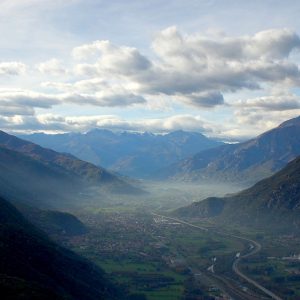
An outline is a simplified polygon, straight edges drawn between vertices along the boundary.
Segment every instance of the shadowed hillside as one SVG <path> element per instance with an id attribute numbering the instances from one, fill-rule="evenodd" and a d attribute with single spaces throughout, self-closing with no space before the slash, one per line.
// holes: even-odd
<path id="1" fill-rule="evenodd" d="M 1 195 L 17 200 L 28 201 L 42 206 L 46 204 L 50 207 L 57 207 L 74 202 L 80 193 L 86 188 L 94 186 L 102 189 L 106 192 L 117 193 L 138 193 L 142 191 L 102 168 L 98 167 L 67 154 L 63 154 L 50 150 L 20 139 L 0 131 L 0 167 L 1 165 L 0 179 Z"/>
<path id="2" fill-rule="evenodd" d="M 47 299 L 75 299 L 80 300 L 85 299 L 89 300 L 108 299 L 118 299 L 117 291 L 114 287 L 105 277 L 104 273 L 97 267 L 72 252 L 65 249 L 52 242 L 41 232 L 25 220 L 21 214 L 10 204 L 0 197 L 0 287 L 2 299 L 26 299 L 30 300 Z"/>
<path id="3" fill-rule="evenodd" d="M 283 169 L 274 175 L 257 183 L 254 186 L 235 195 L 222 198 L 209 198 L 200 202 L 196 202 L 189 206 L 181 208 L 175 211 L 175 214 L 182 217 L 203 218 L 216 218 L 217 221 L 232 223 L 248 224 L 262 226 L 269 228 L 283 227 L 292 230 L 299 230 L 300 224 L 300 156 L 290 163 Z"/>

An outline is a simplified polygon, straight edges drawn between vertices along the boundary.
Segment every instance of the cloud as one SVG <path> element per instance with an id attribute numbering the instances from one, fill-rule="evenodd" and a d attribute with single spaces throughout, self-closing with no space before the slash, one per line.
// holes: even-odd
<path id="1" fill-rule="evenodd" d="M 61 101 L 50 95 L 23 90 L 9 89 L 0 89 L 0 116 L 26 116 L 35 114 L 35 108 L 49 109 L 53 106 L 61 103 Z"/>
<path id="2" fill-rule="evenodd" d="M 39 64 L 36 67 L 40 73 L 41 72 L 42 74 L 51 75 L 63 75 L 67 73 L 67 71 L 60 60 L 54 58 Z"/>
<path id="3" fill-rule="evenodd" d="M 269 59 L 269 60 L 286 58 L 295 49 L 300 49 L 300 40 L 298 35 L 290 29 L 272 29 L 259 32 L 251 36 L 229 37 L 225 35 L 221 36 L 220 35 L 216 38 L 197 34 L 195 35 L 182 35 L 175 26 L 166 29 L 157 34 L 153 44 L 153 48 L 158 55 L 168 61 L 174 62 L 175 57 L 181 58 L 183 62 L 188 64 L 193 63 L 203 63 L 209 59 L 218 60 L 223 59 L 237 61 L 243 61 L 262 59 Z"/>
<path id="4" fill-rule="evenodd" d="M 88 93 L 106 90 L 112 89 L 110 90 L 121 88 L 120 85 L 116 85 L 110 84 L 106 81 L 100 78 L 91 78 L 93 79 L 80 80 L 73 83 L 57 82 L 50 81 L 44 82 L 40 85 L 43 87 L 65 92 L 79 92 L 77 93 L 83 92 Z"/>
<path id="5" fill-rule="evenodd" d="M 80 64 L 76 67 L 75 71 L 80 74 L 93 74 L 95 73 L 105 75 L 106 73 L 115 74 L 115 75 L 119 74 L 123 76 L 129 76 L 133 75 L 137 72 L 141 72 L 147 70 L 151 67 L 151 62 L 144 56 L 135 48 L 123 46 L 119 47 L 114 45 L 109 41 L 96 41 L 91 44 L 82 45 L 73 49 L 73 57 L 77 58 L 82 60 L 87 59 L 91 56 L 98 54 L 98 58 L 96 64 L 92 65 L 88 64 Z"/>
<path id="6" fill-rule="evenodd" d="M 159 33 L 153 43 L 153 48 L 159 59 L 156 69 L 143 80 L 144 77 L 138 78 L 144 90 L 160 92 L 171 94 L 178 93 L 182 94 L 208 91 L 233 92 L 244 88 L 251 89 L 258 89 L 265 82 L 273 82 L 289 80 L 298 84 L 300 73 L 297 64 L 287 61 L 289 54 L 294 50 L 300 50 L 300 39 L 294 32 L 287 30 L 272 30 L 260 32 L 252 36 L 232 38 L 220 37 L 216 40 L 198 35 L 183 36 L 174 26 Z"/>
<path id="7" fill-rule="evenodd" d="M 12 115 L 15 107 L 15 114 L 27 114 L 33 111 L 34 108 L 38 108 L 49 109 L 56 105 L 66 103 L 70 103 L 80 105 L 90 105 L 104 107 L 128 106 L 145 103 L 146 101 L 143 97 L 132 93 L 128 93 L 126 90 L 118 88 L 118 89 L 100 91 L 93 94 L 70 92 L 55 94 L 38 93 L 33 91 L 9 89 L 4 89 L 0 90 L 0 107 L 10 107 L 10 113 Z M 0 114 L 7 114 L 8 109 L 4 110 L 0 110 Z"/>
<path id="8" fill-rule="evenodd" d="M 24 63 L 18 62 L 1 62 L 0 65 L 0 75 L 21 75 L 25 74 L 26 70 L 26 66 Z"/>
<path id="9" fill-rule="evenodd" d="M 223 95 L 219 92 L 215 91 L 210 91 L 206 92 L 189 94 L 187 97 L 182 97 L 182 101 L 187 103 L 196 107 L 206 108 L 213 107 L 224 104 L 224 99 Z"/>
<path id="10" fill-rule="evenodd" d="M 279 111 L 255 110 L 239 110 L 235 112 L 234 116 L 236 123 L 236 128 L 239 128 L 240 132 L 246 131 L 245 125 L 252 130 L 252 136 L 254 136 L 256 131 L 261 133 L 273 128 L 283 122 L 289 119 L 297 117 L 300 115 L 300 108 L 296 109 Z"/>
<path id="11" fill-rule="evenodd" d="M 243 108 L 244 112 L 247 109 L 257 110 L 274 111 L 280 111 L 300 109 L 300 97 L 292 94 L 284 94 L 282 95 L 273 95 L 254 98 L 253 99 L 241 100 L 234 104 L 235 107 L 238 107 Z"/>
<path id="12" fill-rule="evenodd" d="M 0 89 L 0 106 L 15 107 L 41 108 L 46 108 L 44 109 L 50 108 L 54 105 L 60 104 L 61 102 L 55 95 L 51 95 L 24 90 L 10 89 Z"/>
<path id="13" fill-rule="evenodd" d="M 142 96 L 136 95 L 132 93 L 128 93 L 127 91 L 122 91 L 122 90 L 118 93 L 114 91 L 105 90 L 107 91 L 98 92 L 92 95 L 88 94 L 84 94 L 70 93 L 59 95 L 58 98 L 60 98 L 62 102 L 66 103 L 66 102 L 75 104 L 84 105 L 91 105 L 107 107 L 119 107 L 130 106 L 136 104 L 141 104 L 147 102 Z"/>
<path id="14" fill-rule="evenodd" d="M 295 116 L 299 109 L 299 98 L 291 93 L 294 87 L 300 87 L 300 73 L 296 55 L 300 48 L 299 36 L 293 31 L 286 29 L 273 29 L 259 32 L 253 35 L 230 37 L 223 35 L 184 34 L 174 26 L 157 33 L 151 46 L 152 52 L 145 55 L 137 48 L 114 44 L 106 40 L 89 43 L 73 48 L 72 59 L 68 60 L 68 71 L 64 65 L 65 62 L 54 58 L 43 62 L 30 69 L 30 75 L 39 76 L 43 73 L 51 78 L 40 84 L 37 91 L 23 90 L 0 90 L 0 114 L 4 123 L 11 119 L 12 127 L 27 130 L 31 125 L 32 130 L 41 129 L 59 131 L 86 130 L 94 127 L 162 132 L 179 129 L 203 131 L 219 137 L 227 135 L 233 137 L 242 137 L 262 131 L 284 117 Z M 36 115 L 36 108 L 51 111 L 52 107 L 66 103 L 83 106 L 112 107 L 143 107 L 149 110 L 163 107 L 165 114 L 183 110 L 190 113 L 162 119 L 156 118 L 141 120 L 125 120 L 116 116 L 74 117 L 64 117 L 51 114 L 43 115 Z M 0 66 L 0 74 L 23 74 L 26 70 L 26 65 L 19 62 L 2 62 Z M 194 115 L 197 111 L 210 110 L 207 114 L 212 114 L 213 107 L 223 119 L 215 121 L 215 125 Z M 288 92 L 281 94 L 269 92 L 273 86 Z M 263 119 L 267 117 L 269 112 L 271 120 L 267 125 L 263 125 Z M 237 98 L 238 93 L 245 95 L 246 100 Z M 266 96 L 249 97 L 253 93 Z M 57 76 L 56 82 L 52 81 L 51 76 Z M 10 87 L 11 78 L 6 78 Z M 35 78 L 34 83 L 38 82 L 40 78 Z M 138 112 L 133 110 L 132 116 Z M 249 127 L 244 128 L 248 121 Z"/>
<path id="15" fill-rule="evenodd" d="M 42 130 L 52 132 L 59 132 L 78 131 L 83 132 L 95 128 L 102 128 L 114 130 L 150 131 L 153 132 L 162 133 L 180 129 L 185 130 L 207 132 L 212 132 L 211 124 L 198 116 L 186 115 L 178 115 L 165 118 L 149 119 L 126 120 L 114 115 L 86 116 L 63 116 L 51 114 L 44 114 L 36 116 L 22 116 L 6 118 L 0 117 L 2 127 L 10 130 L 19 131 L 37 131 Z M 4 122 L 7 122 L 6 126 Z"/>
<path id="16" fill-rule="evenodd" d="M 287 29 L 275 29 L 259 32 L 252 36 L 231 37 L 223 36 L 216 38 L 199 35 L 184 35 L 178 31 L 176 27 L 171 27 L 159 32 L 151 45 L 156 57 L 151 59 L 141 54 L 137 49 L 128 47 L 112 45 L 109 41 L 98 41 L 78 47 L 73 50 L 74 57 L 86 60 L 94 58 L 96 62 L 80 63 L 75 68 L 75 72 L 82 76 L 104 78 L 110 81 L 117 81 L 130 84 L 133 92 L 149 95 L 158 95 L 175 96 L 185 104 L 201 107 L 211 107 L 224 104 L 223 93 L 232 93 L 244 89 L 254 90 L 261 89 L 263 85 L 278 83 L 293 86 L 299 85 L 300 73 L 297 63 L 289 60 L 290 53 L 300 50 L 300 39 L 296 33 Z"/>
<path id="17" fill-rule="evenodd" d="M 24 115 L 22 116 L 29 115 L 34 115 L 35 112 L 33 108 L 31 107 L 14 106 L 2 105 L 0 103 L 0 116 L 7 116 Z"/>

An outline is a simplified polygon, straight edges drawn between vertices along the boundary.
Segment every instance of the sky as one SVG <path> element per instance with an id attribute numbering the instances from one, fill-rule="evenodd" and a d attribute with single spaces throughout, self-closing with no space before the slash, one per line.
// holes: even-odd
<path id="1" fill-rule="evenodd" d="M 156 0 L 0 0 L 0 123 L 0 130 L 17 133 L 45 132 L 50 133 L 77 131 L 82 133 L 95 128 L 162 133 L 178 130 L 194 131 L 223 140 L 240 141 L 257 135 L 278 125 L 283 121 L 300 115 L 300 2 L 296 0 L 281 1 L 277 0 L 172 0 L 168 1 Z"/>

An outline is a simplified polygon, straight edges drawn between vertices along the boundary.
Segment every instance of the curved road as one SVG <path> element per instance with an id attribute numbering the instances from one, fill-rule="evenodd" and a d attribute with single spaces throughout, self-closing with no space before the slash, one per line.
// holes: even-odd
<path id="1" fill-rule="evenodd" d="M 215 232 L 223 236 L 227 236 L 238 239 L 248 242 L 252 245 L 253 245 L 253 249 L 249 252 L 243 256 L 237 257 L 232 266 L 232 270 L 240 277 L 257 288 L 258 289 L 273 299 L 278 300 L 284 300 L 272 292 L 261 285 L 257 282 L 253 280 L 239 270 L 239 263 L 240 263 L 242 259 L 252 256 L 258 253 L 262 249 L 261 245 L 257 242 L 253 240 L 243 237 L 229 234 L 220 232 Z M 209 231 L 207 228 L 192 224 L 182 220 L 175 218 L 165 216 L 154 213 L 151 214 L 153 215 L 178 222 L 186 225 L 192 227 L 203 230 L 204 231 Z"/>

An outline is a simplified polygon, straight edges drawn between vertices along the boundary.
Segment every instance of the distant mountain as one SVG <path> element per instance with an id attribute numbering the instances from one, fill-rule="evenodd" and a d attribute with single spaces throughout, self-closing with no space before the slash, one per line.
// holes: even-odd
<path id="1" fill-rule="evenodd" d="M 231 224 L 238 223 L 255 226 L 256 224 L 265 228 L 276 228 L 279 226 L 288 230 L 292 230 L 296 229 L 299 234 L 300 224 L 300 156 L 287 165 L 286 167 L 272 176 L 259 182 L 252 187 L 236 194 L 222 198 L 208 198 L 202 201 L 194 203 L 187 207 L 180 208 L 175 212 L 176 216 L 198 218 L 214 218 L 218 221 L 224 221 Z"/>
<path id="2" fill-rule="evenodd" d="M 40 231 L 32 225 L 10 204 L 5 200 L 0 197 L 0 290 L 2 299 L 27 300 L 50 300 L 54 299 L 59 300 L 75 300 L 124 299 L 118 296 L 118 291 L 105 276 L 104 272 L 96 266 L 72 252 L 61 247 L 51 241 Z"/>
<path id="3" fill-rule="evenodd" d="M 23 138 L 38 144 L 44 147 L 50 148 L 60 152 L 66 152 L 97 165 L 100 165 L 127 176 L 142 178 L 148 177 L 156 171 L 175 162 L 192 155 L 202 150 L 220 146 L 222 143 L 206 137 L 200 133 L 177 131 L 162 135 L 147 133 L 135 133 L 127 132 L 117 133 L 107 130 L 96 129 L 84 134 L 76 133 L 49 135 L 41 133 L 20 136 Z"/>
<path id="4" fill-rule="evenodd" d="M 58 153 L 52 150 L 44 148 L 0 131 L 0 165 L 1 169 L 0 176 L 0 185 L 1 195 L 13 199 L 20 199 L 24 201 L 32 201 L 35 205 L 49 202 L 50 198 L 52 201 L 50 207 L 54 208 L 62 205 L 66 199 L 79 198 L 74 196 L 79 194 L 86 188 L 92 186 L 96 186 L 109 192 L 126 193 L 137 193 L 140 191 L 120 178 L 102 168 L 78 159 L 68 154 Z"/>
<path id="5" fill-rule="evenodd" d="M 176 164 L 170 166 L 160 172 L 162 177 L 184 180 L 221 181 L 244 181 L 248 183 L 253 183 L 272 174 L 283 167 L 290 161 L 300 154 L 300 117 L 297 117 L 281 124 L 280 126 L 262 134 L 255 138 L 245 142 L 237 144 L 229 144 L 201 152 Z"/>

